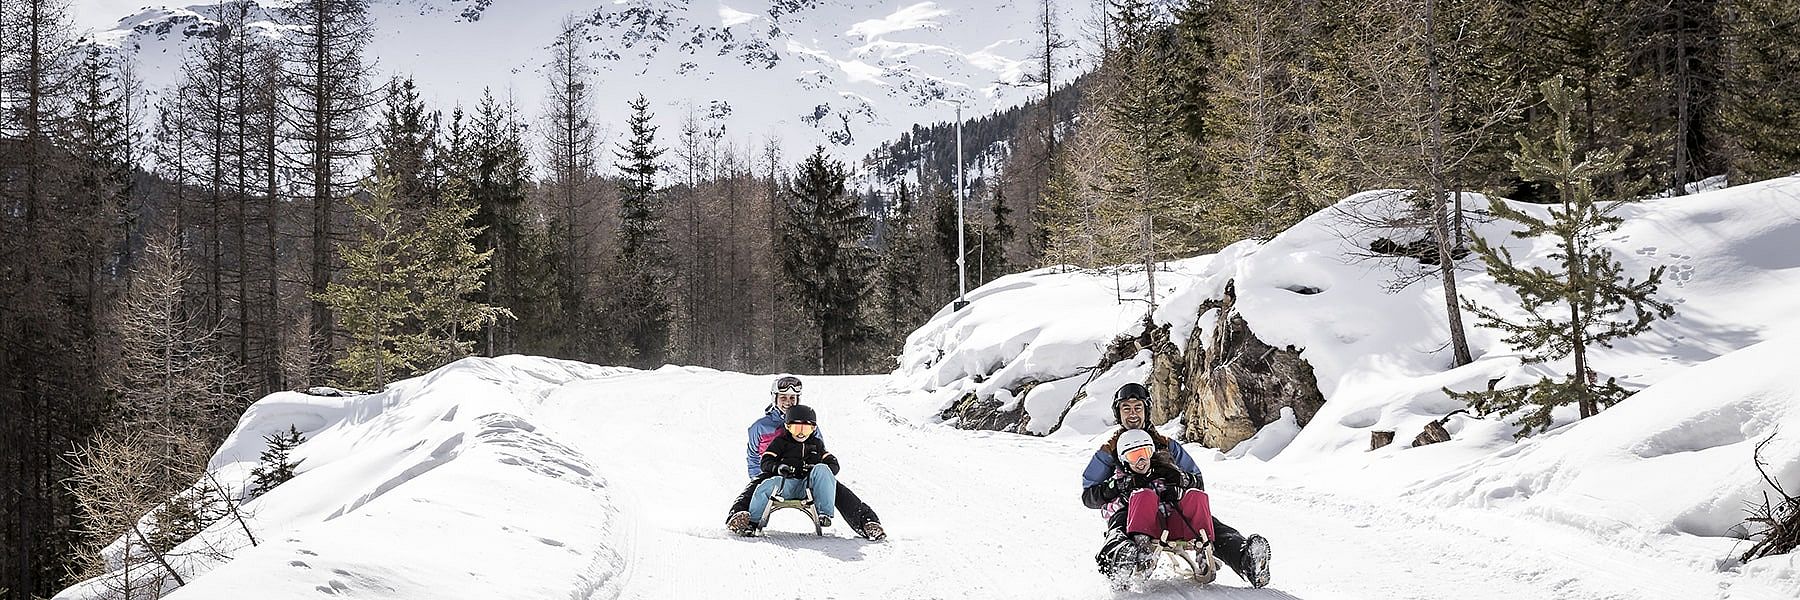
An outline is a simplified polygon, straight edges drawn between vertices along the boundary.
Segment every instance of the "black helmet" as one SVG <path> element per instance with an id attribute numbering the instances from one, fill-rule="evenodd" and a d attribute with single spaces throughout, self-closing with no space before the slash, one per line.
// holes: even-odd
<path id="1" fill-rule="evenodd" d="M 1120 407 L 1122 402 L 1126 400 L 1141 400 L 1147 414 L 1152 406 L 1152 399 L 1148 389 L 1144 385 L 1134 382 L 1123 384 L 1115 393 L 1115 397 L 1112 404 L 1112 411 L 1115 422 L 1123 423 L 1120 417 Z"/>
<path id="2" fill-rule="evenodd" d="M 789 408 L 786 414 L 786 423 L 792 424 L 797 423 L 817 425 L 817 419 L 816 412 L 811 407 L 797 404 Z"/>

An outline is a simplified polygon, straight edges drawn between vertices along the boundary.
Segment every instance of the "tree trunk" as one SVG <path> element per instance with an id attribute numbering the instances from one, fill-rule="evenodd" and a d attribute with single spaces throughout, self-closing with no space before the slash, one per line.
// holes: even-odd
<path id="1" fill-rule="evenodd" d="M 1431 168 L 1433 231 L 1438 250 L 1440 275 L 1442 283 L 1455 366 L 1459 367 L 1472 362 L 1472 354 L 1468 345 L 1457 289 L 1454 249 L 1451 245 L 1451 222 L 1446 213 L 1446 195 L 1441 74 L 1436 41 L 1436 1 L 1427 1 L 1426 25 L 1427 93 L 1430 100 L 1429 115 L 1431 134 Z M 1457 205 L 1460 217 L 1460 193 Z"/>

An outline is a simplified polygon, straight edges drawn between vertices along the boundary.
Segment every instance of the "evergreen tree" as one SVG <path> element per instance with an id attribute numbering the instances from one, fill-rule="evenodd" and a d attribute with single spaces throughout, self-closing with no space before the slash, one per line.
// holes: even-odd
<path id="1" fill-rule="evenodd" d="M 335 369 L 343 378 L 342 384 L 356 389 L 379 390 L 389 382 L 418 367 L 417 357 L 403 355 L 398 347 L 410 307 L 408 283 L 417 275 L 406 256 L 420 245 L 417 232 L 401 219 L 396 203 L 397 182 L 390 178 L 372 181 L 371 192 L 351 196 L 349 204 L 355 216 L 359 231 L 356 242 L 339 245 L 346 268 L 339 281 L 332 282 L 318 299 L 334 312 L 349 342 L 343 356 L 335 360 Z"/>
<path id="2" fill-rule="evenodd" d="M 1565 377 L 1506 389 L 1452 394 L 1483 414 L 1525 412 L 1520 415 L 1521 435 L 1549 428 L 1554 407 L 1577 403 L 1582 418 L 1590 417 L 1628 395 L 1611 377 L 1602 385 L 1586 361 L 1589 348 L 1646 331 L 1655 320 L 1673 316 L 1673 306 L 1654 297 L 1665 267 L 1654 267 L 1642 281 L 1624 276 L 1621 265 L 1598 243 L 1601 236 L 1616 230 L 1622 219 L 1613 214 L 1625 201 L 1603 202 L 1597 198 L 1595 180 L 1611 176 L 1625 168 L 1622 154 L 1598 148 L 1579 158 L 1574 104 L 1581 91 L 1568 89 L 1557 76 L 1539 88 L 1557 119 L 1557 129 L 1549 145 L 1519 137 L 1520 149 L 1514 156 L 1515 169 L 1523 179 L 1555 185 L 1561 206 L 1548 208 L 1549 219 L 1540 218 L 1494 199 L 1489 208 L 1496 216 L 1525 226 L 1511 235 L 1520 238 L 1554 235 L 1559 270 L 1518 266 L 1508 250 L 1476 237 L 1475 249 L 1496 281 L 1513 289 L 1520 297 L 1527 315 L 1523 321 L 1511 320 L 1497 310 L 1465 300 L 1463 306 L 1477 315 L 1480 325 L 1505 332 L 1508 345 L 1526 350 L 1526 362 L 1545 362 L 1573 356 L 1573 370 Z M 1629 318 L 1619 319 L 1617 314 L 1629 308 Z"/>
<path id="3" fill-rule="evenodd" d="M 1800 137 L 1793 134 L 1793 124 L 1800 121 L 1800 79 L 1793 75 L 1800 72 L 1800 4 L 1786 0 L 1738 0 L 1733 3 L 1726 29 L 1718 120 L 1729 183 L 1736 184 L 1800 172 Z"/>
<path id="4" fill-rule="evenodd" d="M 1007 204 L 1003 188 L 996 188 L 990 208 L 992 219 L 991 231 L 993 239 L 988 242 L 988 255 L 985 259 L 986 271 L 996 278 L 1009 272 L 1012 262 L 1009 251 L 1016 235 L 1016 230 L 1011 221 L 1011 216 L 1014 211 Z M 984 278 L 984 282 L 992 278 Z"/>
<path id="5" fill-rule="evenodd" d="M 453 115 L 451 136 L 452 148 L 445 163 L 455 167 L 447 176 L 465 181 L 475 212 L 471 225 L 481 231 L 476 250 L 489 255 L 492 267 L 485 275 L 481 291 L 475 296 L 478 303 L 504 308 L 519 316 L 521 320 L 503 319 L 488 324 L 479 335 L 482 354 L 491 356 L 522 351 L 551 325 L 543 320 L 555 318 L 551 281 L 543 275 L 548 266 L 543 259 L 548 246 L 541 231 L 534 226 L 527 209 L 530 168 L 523 137 L 524 128 L 513 106 L 501 103 L 486 91 L 465 133 Z"/>
<path id="6" fill-rule="evenodd" d="M 438 188 L 443 184 L 438 144 L 438 114 L 428 110 L 411 77 L 396 77 L 386 86 L 387 94 L 375 133 L 377 145 L 375 155 L 376 164 L 381 170 L 376 177 L 393 179 L 395 198 L 403 218 L 413 219 L 420 211 L 438 205 Z"/>
<path id="7" fill-rule="evenodd" d="M 409 224 L 397 207 L 396 190 L 404 178 L 392 175 L 371 181 L 372 192 L 351 197 L 351 205 L 362 228 L 357 242 L 341 249 L 347 268 L 343 282 L 333 282 L 324 299 L 339 316 L 351 342 L 336 366 L 351 387 L 378 390 L 389 382 L 422 372 L 469 353 L 475 343 L 462 339 L 459 332 L 492 323 L 505 311 L 469 299 L 481 285 L 489 254 L 475 250 L 472 240 L 478 232 L 466 225 L 473 210 L 460 199 L 460 188 L 452 187 L 445 207 L 423 212 L 423 221 Z"/>
<path id="8" fill-rule="evenodd" d="M 295 426 L 291 425 L 287 432 L 265 435 L 266 449 L 259 455 L 259 465 L 253 469 L 251 475 L 252 479 L 246 494 L 250 499 L 266 493 L 275 487 L 290 480 L 298 474 L 297 469 L 304 459 L 292 459 L 291 452 L 307 439 Z"/>
<path id="9" fill-rule="evenodd" d="M 1212 45 L 1218 49 L 1217 63 L 1203 83 L 1206 95 L 1203 108 L 1204 154 L 1214 165 L 1216 184 L 1210 191 L 1206 206 L 1214 235 L 1221 243 L 1246 238 L 1267 238 L 1285 229 L 1316 210 L 1347 195 L 1342 180 L 1312 134 L 1317 128 L 1313 69 L 1308 63 L 1306 41 L 1322 37 L 1318 4 L 1285 0 L 1223 0 L 1209 9 Z"/>
<path id="10" fill-rule="evenodd" d="M 610 315 L 615 327 L 621 331 L 633 365 L 652 369 L 663 364 L 670 340 L 670 304 L 664 291 L 667 280 L 668 260 L 663 228 L 664 221 L 662 192 L 657 188 L 657 177 L 662 168 L 657 159 L 667 150 L 656 145 L 656 127 L 650 124 L 649 103 L 641 94 L 629 103 L 632 113 L 628 121 L 630 135 L 615 152 L 622 177 L 620 184 L 620 228 L 618 236 L 618 279 L 613 291 Z"/>
<path id="11" fill-rule="evenodd" d="M 929 314 L 924 293 L 926 285 L 923 268 L 927 258 L 922 225 L 917 217 L 910 187 L 903 181 L 898 189 L 896 206 L 890 218 L 886 250 L 881 256 L 881 297 L 883 301 L 885 333 L 888 339 L 886 347 L 898 354 L 905 339 Z"/>
<path id="12" fill-rule="evenodd" d="M 846 171 L 841 162 L 826 159 L 822 145 L 796 168 L 798 172 L 789 185 L 781 227 L 780 256 L 782 267 L 800 302 L 819 329 L 819 368 L 822 373 L 846 374 L 864 365 L 872 330 L 863 320 L 863 302 L 876 282 L 870 275 L 879 264 L 872 250 L 862 245 L 870 226 L 870 217 L 862 212 L 858 198 L 845 192 Z"/>

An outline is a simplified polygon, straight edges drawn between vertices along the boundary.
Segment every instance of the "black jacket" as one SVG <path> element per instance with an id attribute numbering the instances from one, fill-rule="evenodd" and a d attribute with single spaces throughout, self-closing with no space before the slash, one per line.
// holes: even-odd
<path id="1" fill-rule="evenodd" d="M 1115 469 L 1112 477 L 1083 490 L 1082 498 L 1084 505 L 1091 509 L 1100 509 L 1140 488 L 1153 488 L 1162 493 L 1164 501 L 1173 501 L 1179 497 L 1180 490 L 1189 488 L 1202 489 L 1203 485 L 1198 474 L 1187 473 L 1176 466 L 1171 455 L 1165 450 L 1159 450 L 1152 456 L 1149 474 L 1139 474 L 1123 465 Z"/>
<path id="2" fill-rule="evenodd" d="M 809 436 L 804 442 L 795 440 L 784 428 L 770 442 L 762 455 L 760 468 L 763 474 L 773 474 L 777 472 L 777 466 L 783 464 L 791 465 L 799 475 L 804 476 L 815 464 L 825 464 L 835 474 L 839 472 L 840 466 L 836 457 L 827 451 L 821 438 L 817 436 Z"/>

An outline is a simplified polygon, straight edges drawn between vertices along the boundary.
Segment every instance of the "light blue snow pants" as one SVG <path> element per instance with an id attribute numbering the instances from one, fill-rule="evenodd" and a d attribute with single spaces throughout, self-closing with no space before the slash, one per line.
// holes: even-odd
<path id="1" fill-rule="evenodd" d="M 820 517 L 834 516 L 836 487 L 835 475 L 825 464 L 818 464 L 813 467 L 806 478 L 770 477 L 759 484 L 752 496 L 749 511 L 752 518 L 761 518 L 778 490 L 783 499 L 804 499 L 809 488 Z M 767 523 L 758 523 L 760 527 Z"/>

